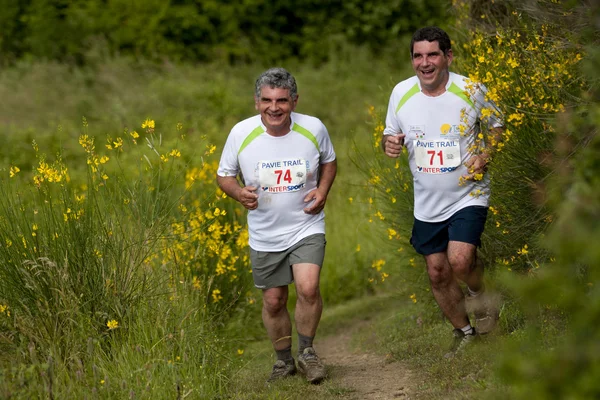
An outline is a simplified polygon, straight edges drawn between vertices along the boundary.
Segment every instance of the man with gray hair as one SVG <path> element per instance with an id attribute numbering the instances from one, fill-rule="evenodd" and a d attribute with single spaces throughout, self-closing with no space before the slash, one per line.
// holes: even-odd
<path id="1" fill-rule="evenodd" d="M 319 280 L 325 252 L 325 227 L 323 210 L 337 171 L 336 156 L 327 129 L 319 119 L 294 112 L 298 101 L 296 81 L 290 73 L 282 68 L 272 68 L 261 74 L 255 82 L 255 107 L 259 114 L 237 123 L 231 131 L 224 147 L 217 173 L 217 183 L 225 193 L 243 205 L 248 211 L 249 244 L 254 285 L 263 291 L 262 320 L 278 357 L 268 382 L 296 374 L 297 369 L 292 353 L 292 328 L 290 315 L 287 308 L 288 287 L 293 281 L 296 289 L 295 323 L 298 336 L 298 368 L 311 383 L 320 383 L 326 376 L 325 368 L 314 350 L 313 343 L 322 310 Z"/>

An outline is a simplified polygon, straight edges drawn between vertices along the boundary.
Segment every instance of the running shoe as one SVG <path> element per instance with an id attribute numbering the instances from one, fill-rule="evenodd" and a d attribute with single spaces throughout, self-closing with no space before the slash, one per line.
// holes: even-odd
<path id="1" fill-rule="evenodd" d="M 277 360 L 274 365 L 270 376 L 267 381 L 269 383 L 286 377 L 295 375 L 297 371 L 295 363 L 293 357 L 290 363 L 286 362 L 282 360 Z"/>
<path id="2" fill-rule="evenodd" d="M 313 347 L 309 347 L 304 349 L 303 353 L 298 356 L 298 368 L 301 373 L 306 376 L 307 381 L 314 384 L 320 383 L 326 376 L 326 372 L 325 368 L 315 351 Z"/>

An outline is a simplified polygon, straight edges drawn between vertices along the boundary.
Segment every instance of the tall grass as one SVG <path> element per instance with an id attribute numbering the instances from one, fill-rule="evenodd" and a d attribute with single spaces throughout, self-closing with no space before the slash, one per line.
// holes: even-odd
<path id="1" fill-rule="evenodd" d="M 27 398 L 44 395 L 54 398 L 99 396 L 104 397 L 167 397 L 190 390 L 197 393 L 216 393 L 226 382 L 227 371 L 233 367 L 231 350 L 233 346 L 220 338 L 219 332 L 232 310 L 250 304 L 246 295 L 249 279 L 243 221 L 216 191 L 213 181 L 216 164 L 213 144 L 204 152 L 189 151 L 190 162 L 183 161 L 184 142 L 173 148 L 160 138 L 168 132 L 156 129 L 154 120 L 146 120 L 141 130 L 107 137 L 102 145 L 85 133 L 78 138 L 81 155 L 71 167 L 80 174 L 70 174 L 71 168 L 60 154 L 52 160 L 35 144 L 38 165 L 31 171 L 23 171 L 13 165 L 0 181 L 0 260 L 0 302 L 3 306 L 0 321 L 2 380 L 1 391 L 6 397 Z M 170 133 L 176 137 L 182 129 L 180 125 Z"/>

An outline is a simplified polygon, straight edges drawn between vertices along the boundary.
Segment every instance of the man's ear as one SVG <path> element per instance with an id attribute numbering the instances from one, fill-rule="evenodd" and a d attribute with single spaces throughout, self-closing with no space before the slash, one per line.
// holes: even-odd
<path id="1" fill-rule="evenodd" d="M 452 63 L 453 59 L 453 54 L 452 49 L 450 49 L 446 52 L 446 56 L 448 60 L 448 65 L 450 65 Z"/>
<path id="2" fill-rule="evenodd" d="M 293 104 L 292 111 L 294 111 L 298 103 L 299 95 L 296 95 L 296 97 L 293 101 Z"/>
<path id="3" fill-rule="evenodd" d="M 255 108 L 258 112 L 259 108 L 259 100 L 255 95 L 254 97 Z"/>

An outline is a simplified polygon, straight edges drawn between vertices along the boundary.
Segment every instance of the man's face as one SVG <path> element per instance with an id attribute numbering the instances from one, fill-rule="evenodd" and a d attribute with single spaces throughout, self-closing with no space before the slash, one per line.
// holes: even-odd
<path id="1" fill-rule="evenodd" d="M 419 41 L 414 43 L 413 48 L 412 66 L 415 71 L 423 89 L 430 94 L 439 94 L 445 90 L 445 86 L 448 78 L 448 68 L 452 61 L 453 57 L 451 49 L 445 54 L 439 49 L 439 42 L 436 41 L 432 42 L 426 41 Z"/>
<path id="2" fill-rule="evenodd" d="M 265 86 L 261 88 L 261 94 L 259 98 L 255 98 L 255 109 L 260 112 L 262 121 L 266 127 L 268 133 L 277 135 L 280 134 L 285 134 L 289 132 L 291 121 L 291 112 L 295 109 L 298 99 L 293 100 L 289 93 L 289 89 L 275 88 Z"/>

